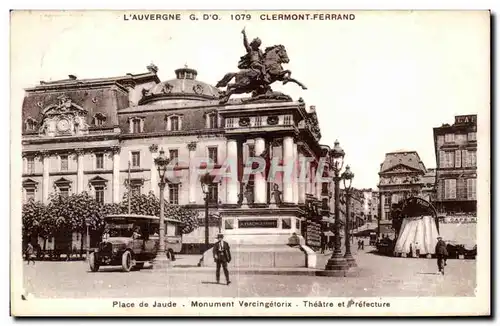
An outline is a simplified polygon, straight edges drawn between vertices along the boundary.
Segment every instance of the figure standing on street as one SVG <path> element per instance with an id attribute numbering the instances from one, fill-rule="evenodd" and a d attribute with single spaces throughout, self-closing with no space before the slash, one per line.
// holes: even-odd
<path id="1" fill-rule="evenodd" d="M 360 240 L 361 248 L 361 250 L 364 250 L 364 240 L 362 240 L 364 239 Z"/>
<path id="2" fill-rule="evenodd" d="M 27 261 L 27 265 L 31 264 L 30 263 L 30 261 L 33 262 L 33 266 L 35 264 L 34 255 L 34 248 L 30 241 L 29 243 L 28 241 L 27 249 L 26 247 L 25 253 L 25 257 Z"/>
<path id="3" fill-rule="evenodd" d="M 443 276 L 444 274 L 444 270 L 445 262 L 447 258 L 448 254 L 446 246 L 446 244 L 442 239 L 442 237 L 437 237 L 438 241 L 435 248 L 435 252 L 437 260 L 437 263 L 439 271 Z"/>
<path id="4" fill-rule="evenodd" d="M 231 283 L 229 277 L 229 273 L 227 265 L 231 261 L 231 257 L 230 248 L 227 242 L 223 240 L 223 234 L 218 233 L 218 242 L 216 242 L 213 248 L 213 254 L 214 260 L 216 264 L 216 280 L 218 284 L 220 281 L 220 270 L 222 266 L 224 272 L 227 284 L 228 285 Z"/>

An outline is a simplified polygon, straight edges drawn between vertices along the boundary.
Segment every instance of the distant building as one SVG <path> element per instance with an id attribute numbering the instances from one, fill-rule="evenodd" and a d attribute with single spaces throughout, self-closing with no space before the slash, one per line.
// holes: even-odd
<path id="1" fill-rule="evenodd" d="M 359 190 L 363 193 L 364 200 L 363 205 L 363 212 L 367 222 L 369 222 L 376 221 L 378 217 L 379 213 L 378 212 L 378 203 L 379 199 L 378 196 L 378 191 L 371 188 L 367 188 Z"/>
<path id="2" fill-rule="evenodd" d="M 444 124 L 440 127 L 434 127 L 434 144 L 436 156 L 436 188 L 437 188 L 435 205 L 439 212 L 449 214 L 463 213 L 467 214 L 476 215 L 476 204 L 477 152 L 477 115 L 461 115 L 455 117 L 454 125 Z"/>
<path id="3" fill-rule="evenodd" d="M 392 218 L 391 214 L 393 205 L 397 204 L 403 200 L 411 196 L 418 196 L 430 201 L 432 200 L 433 188 L 433 174 L 432 170 L 427 170 L 424 164 L 416 151 L 398 151 L 396 152 L 387 153 L 384 161 L 380 166 L 380 170 L 379 174 L 380 178 L 379 185 L 380 214 L 381 234 L 391 234 L 391 230 Z"/>

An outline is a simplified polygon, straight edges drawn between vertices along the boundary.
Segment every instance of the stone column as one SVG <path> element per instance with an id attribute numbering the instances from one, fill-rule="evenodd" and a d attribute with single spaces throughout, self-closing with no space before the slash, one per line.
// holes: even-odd
<path id="1" fill-rule="evenodd" d="M 380 220 L 385 220 L 385 195 L 382 193 L 380 193 L 380 203 L 381 207 L 380 212 Z"/>
<path id="2" fill-rule="evenodd" d="M 191 142 L 187 145 L 189 152 L 189 178 L 188 199 L 189 203 L 195 203 L 196 201 L 196 193 L 197 173 L 196 168 L 198 168 L 194 166 L 195 155 L 196 153 L 196 147 L 197 143 L 195 142 Z"/>
<path id="3" fill-rule="evenodd" d="M 76 149 L 75 152 L 77 156 L 77 193 L 82 193 L 84 190 L 84 167 L 83 165 L 84 153 L 82 149 Z"/>
<path id="4" fill-rule="evenodd" d="M 298 174 L 298 156 L 299 158 L 298 151 L 298 147 L 296 142 L 294 142 L 293 147 L 293 170 L 292 174 L 293 190 L 293 203 L 297 204 L 299 200 L 299 195 Z"/>
<path id="5" fill-rule="evenodd" d="M 42 151 L 41 153 L 43 165 L 43 170 L 42 191 L 42 199 L 44 203 L 48 203 L 49 191 L 50 187 L 49 186 L 49 153 L 46 151 Z"/>
<path id="6" fill-rule="evenodd" d="M 227 139 L 227 160 L 231 170 L 231 175 L 235 177 L 226 177 L 226 199 L 228 204 L 232 204 L 234 205 L 238 203 L 238 194 L 239 190 L 238 185 L 238 178 L 237 176 L 238 172 L 237 170 L 238 158 L 237 141 L 234 139 Z M 237 171 L 233 171 L 234 168 Z"/>
<path id="7" fill-rule="evenodd" d="M 157 156 L 158 150 L 158 146 L 157 144 L 153 144 L 149 146 L 149 149 L 151 153 L 151 159 L 150 178 L 151 190 L 155 196 L 159 195 L 157 190 L 158 188 L 158 182 L 157 180 L 158 176 L 158 172 L 157 167 L 155 163 L 155 159 Z"/>
<path id="8" fill-rule="evenodd" d="M 311 169 L 311 164 L 308 160 L 305 164 L 306 164 L 306 170 L 305 168 L 306 174 L 305 183 L 304 185 L 306 194 L 310 194 L 311 192 Z"/>
<path id="9" fill-rule="evenodd" d="M 119 203 L 120 201 L 120 169 L 119 171 L 120 163 L 120 147 L 117 146 L 112 148 L 113 158 L 113 174 L 112 187 L 113 199 L 113 203 Z"/>
<path id="10" fill-rule="evenodd" d="M 305 162 L 305 158 L 303 154 L 304 153 L 299 153 L 299 157 L 298 174 L 298 183 L 299 181 L 298 188 L 299 193 L 298 202 L 301 203 L 305 203 L 306 194 L 307 170 L 307 163 Z M 303 176 L 302 173 L 306 173 L 306 176 Z M 305 165 L 305 169 L 304 167 L 303 165 Z"/>
<path id="11" fill-rule="evenodd" d="M 265 176 L 265 172 L 259 172 L 254 175 L 254 203 L 261 204 L 265 204 L 267 201 L 267 188 Z M 259 137 L 255 139 L 255 156 L 261 155 L 265 150 L 265 140 Z"/>
<path id="12" fill-rule="evenodd" d="M 293 152 L 294 146 L 294 142 L 293 137 L 288 136 L 283 138 L 283 165 L 287 172 L 288 172 L 290 168 L 289 164 L 293 164 L 294 156 Z M 283 172 L 283 203 L 294 203 L 293 190 L 293 181 L 292 183 L 293 174 Z"/>

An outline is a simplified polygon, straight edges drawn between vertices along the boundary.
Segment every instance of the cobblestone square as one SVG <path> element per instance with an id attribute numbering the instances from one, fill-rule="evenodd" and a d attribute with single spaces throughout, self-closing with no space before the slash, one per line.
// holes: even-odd
<path id="1" fill-rule="evenodd" d="M 231 270 L 231 285 L 215 284 L 215 271 L 211 269 L 173 267 L 165 271 L 149 269 L 124 273 L 117 269 L 106 268 L 96 273 L 91 273 L 86 262 L 40 262 L 24 267 L 24 280 L 25 288 L 36 297 L 45 298 L 103 298 L 120 297 L 125 298 L 148 297 L 336 297 L 433 296 L 474 296 L 476 284 L 476 264 L 474 260 L 449 260 L 445 276 L 437 274 L 436 259 L 419 259 L 379 256 L 373 253 L 360 252 L 355 255 L 358 265 L 358 275 L 338 278 L 300 275 L 254 275 Z M 180 267 L 186 261 L 193 262 L 193 256 L 180 256 L 177 261 Z M 324 266 L 330 254 L 318 255 L 318 266 Z"/>

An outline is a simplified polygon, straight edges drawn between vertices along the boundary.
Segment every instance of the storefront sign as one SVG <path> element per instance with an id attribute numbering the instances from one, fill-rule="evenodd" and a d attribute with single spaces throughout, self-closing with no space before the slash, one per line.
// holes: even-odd
<path id="1" fill-rule="evenodd" d="M 260 220 L 239 220 L 238 223 L 238 227 L 241 228 L 277 228 L 278 226 L 278 221 L 275 219 L 269 220 L 271 219 L 264 220 L 258 219 Z"/>

